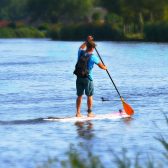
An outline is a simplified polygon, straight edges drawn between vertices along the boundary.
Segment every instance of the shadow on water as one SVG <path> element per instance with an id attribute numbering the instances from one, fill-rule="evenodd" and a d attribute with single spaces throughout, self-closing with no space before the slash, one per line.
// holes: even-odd
<path id="1" fill-rule="evenodd" d="M 0 121 L 0 125 L 15 125 L 26 124 L 30 125 L 28 124 L 38 124 L 48 122 L 43 119 L 45 118 L 36 118 L 38 119 L 33 119 L 23 120 L 19 120 L 5 121 Z"/>

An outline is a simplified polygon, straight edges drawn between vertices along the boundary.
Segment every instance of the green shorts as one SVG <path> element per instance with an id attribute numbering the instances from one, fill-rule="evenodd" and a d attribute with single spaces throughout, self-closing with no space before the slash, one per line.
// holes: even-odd
<path id="1" fill-rule="evenodd" d="M 93 81 L 87 78 L 80 78 L 78 77 L 76 81 L 76 86 L 77 94 L 78 96 L 82 96 L 84 93 L 85 90 L 85 94 L 88 96 L 92 96 L 94 92 L 94 90 Z"/>

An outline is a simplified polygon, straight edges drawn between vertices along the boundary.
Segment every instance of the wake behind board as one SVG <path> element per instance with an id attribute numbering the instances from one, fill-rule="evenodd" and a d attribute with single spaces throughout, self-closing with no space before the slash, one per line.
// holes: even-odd
<path id="1" fill-rule="evenodd" d="M 131 117 L 128 115 L 123 111 L 121 112 L 116 112 L 105 114 L 98 114 L 93 117 L 81 116 L 83 117 L 69 117 L 61 118 L 53 117 L 49 117 L 42 120 L 49 121 L 65 122 L 76 122 L 80 121 L 78 122 L 93 120 L 102 120 L 106 119 L 113 120 L 125 118 Z"/>

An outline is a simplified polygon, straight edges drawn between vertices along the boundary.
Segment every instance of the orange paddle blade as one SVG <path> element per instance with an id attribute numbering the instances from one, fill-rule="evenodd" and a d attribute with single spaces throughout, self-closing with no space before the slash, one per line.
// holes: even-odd
<path id="1" fill-rule="evenodd" d="M 133 115 L 134 113 L 134 111 L 130 105 L 123 101 L 122 101 L 125 112 L 129 115 Z"/>

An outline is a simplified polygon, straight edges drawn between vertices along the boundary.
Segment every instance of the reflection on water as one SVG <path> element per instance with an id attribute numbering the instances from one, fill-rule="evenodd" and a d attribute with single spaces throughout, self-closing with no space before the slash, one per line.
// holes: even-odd
<path id="1" fill-rule="evenodd" d="M 128 118 L 124 118 L 122 119 L 126 125 L 130 125 L 133 119 L 133 117 L 126 117 Z"/>
<path id="2" fill-rule="evenodd" d="M 77 128 L 77 132 L 78 136 L 82 138 L 87 140 L 91 140 L 94 136 L 93 128 L 93 124 L 89 121 L 85 121 L 87 122 L 76 122 L 75 124 Z"/>

